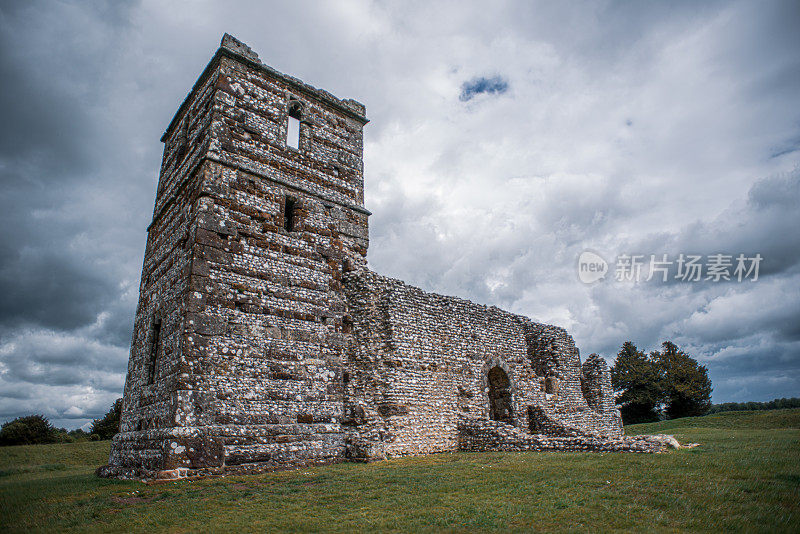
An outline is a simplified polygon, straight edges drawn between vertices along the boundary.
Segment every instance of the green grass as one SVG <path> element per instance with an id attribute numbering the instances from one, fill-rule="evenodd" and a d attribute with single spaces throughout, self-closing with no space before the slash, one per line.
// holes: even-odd
<path id="1" fill-rule="evenodd" d="M 94 478 L 93 469 L 107 460 L 109 442 L 100 442 L 0 448 L 0 531 L 252 532 L 271 531 L 551 531 L 584 532 L 609 531 L 724 531 L 799 532 L 800 520 L 800 409 L 754 412 L 734 412 L 628 427 L 628 434 L 669 432 L 683 442 L 698 442 L 702 446 L 658 455 L 572 453 L 456 453 L 394 460 L 372 464 L 344 464 L 294 471 L 152 485 Z"/>

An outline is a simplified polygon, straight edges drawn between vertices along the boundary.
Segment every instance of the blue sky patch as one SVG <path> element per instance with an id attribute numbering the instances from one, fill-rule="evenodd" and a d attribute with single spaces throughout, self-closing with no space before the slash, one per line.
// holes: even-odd
<path id="1" fill-rule="evenodd" d="M 467 81 L 462 84 L 462 90 L 459 99 L 462 101 L 468 101 L 477 95 L 482 93 L 491 94 L 504 94 L 508 89 L 508 82 L 502 76 L 486 77 L 480 76 Z"/>

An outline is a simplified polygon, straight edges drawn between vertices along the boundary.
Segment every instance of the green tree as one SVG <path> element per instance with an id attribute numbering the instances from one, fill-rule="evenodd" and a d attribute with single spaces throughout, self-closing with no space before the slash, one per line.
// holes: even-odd
<path id="1" fill-rule="evenodd" d="M 651 359 L 658 368 L 661 378 L 666 416 L 671 419 L 682 417 L 704 415 L 711 409 L 711 401 L 712 383 L 708 376 L 707 369 L 680 349 L 673 343 L 669 341 L 664 341 L 660 352 L 656 351 L 651 354 Z"/>
<path id="2" fill-rule="evenodd" d="M 610 369 L 612 384 L 615 390 L 620 392 L 615 401 L 620 405 L 620 411 L 625 424 L 655 421 L 659 418 L 658 408 L 663 398 L 663 387 L 659 370 L 654 361 L 642 352 L 630 341 L 626 341 L 619 352 L 614 364 Z"/>
<path id="3" fill-rule="evenodd" d="M 22 445 L 46 443 L 52 443 L 58 441 L 58 432 L 51 424 L 47 418 L 42 415 L 29 415 L 31 416 L 20 417 L 4 424 L 0 430 L 0 445 Z"/>
<path id="4" fill-rule="evenodd" d="M 119 430 L 119 426 L 122 403 L 122 399 L 118 398 L 113 404 L 108 413 L 106 413 L 104 417 L 100 419 L 93 420 L 89 434 L 92 435 L 96 435 L 102 440 L 111 439 Z"/>

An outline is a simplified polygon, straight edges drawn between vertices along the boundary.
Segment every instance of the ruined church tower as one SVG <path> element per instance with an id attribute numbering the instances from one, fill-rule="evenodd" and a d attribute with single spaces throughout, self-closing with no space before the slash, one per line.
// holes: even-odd
<path id="1" fill-rule="evenodd" d="M 364 207 L 363 128 L 367 122 L 365 106 L 353 99 L 342 100 L 264 65 L 250 48 L 228 34 L 162 135 L 164 150 L 153 215 L 148 232 L 119 432 L 113 439 L 109 464 L 98 469 L 98 475 L 129 478 L 172 477 L 241 472 L 350 460 L 369 461 L 394 456 L 461 450 L 585 450 L 654 452 L 665 444 L 642 437 L 624 438 L 605 360 L 593 354 L 582 364 L 573 340 L 564 329 L 459 298 L 433 294 L 370 271 L 366 264 L 369 213 Z"/>
<path id="2" fill-rule="evenodd" d="M 341 418 L 343 298 L 341 288 L 342 273 L 364 265 L 368 244 L 368 211 L 363 208 L 363 128 L 367 121 L 364 106 L 355 100 L 342 100 L 265 66 L 249 48 L 228 34 L 163 134 L 164 151 L 152 222 L 149 226 L 120 426 L 121 433 L 137 433 L 136 439 L 115 441 L 111 463 L 136 465 L 151 470 L 216 464 L 221 451 L 210 439 L 187 432 L 165 456 L 164 443 L 175 430 L 217 426 L 219 431 L 246 425 L 293 425 L 290 431 L 315 437 L 302 441 L 307 447 L 319 446 L 327 440 L 325 424 Z"/>

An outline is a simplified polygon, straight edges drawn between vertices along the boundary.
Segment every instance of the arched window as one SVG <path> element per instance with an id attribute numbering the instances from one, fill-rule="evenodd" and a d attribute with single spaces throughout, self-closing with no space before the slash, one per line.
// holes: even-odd
<path id="1" fill-rule="evenodd" d="M 496 366 L 488 371 L 489 397 L 489 415 L 492 420 L 502 421 L 511 424 L 513 421 L 513 410 L 510 380 L 504 370 L 500 366 Z"/>

